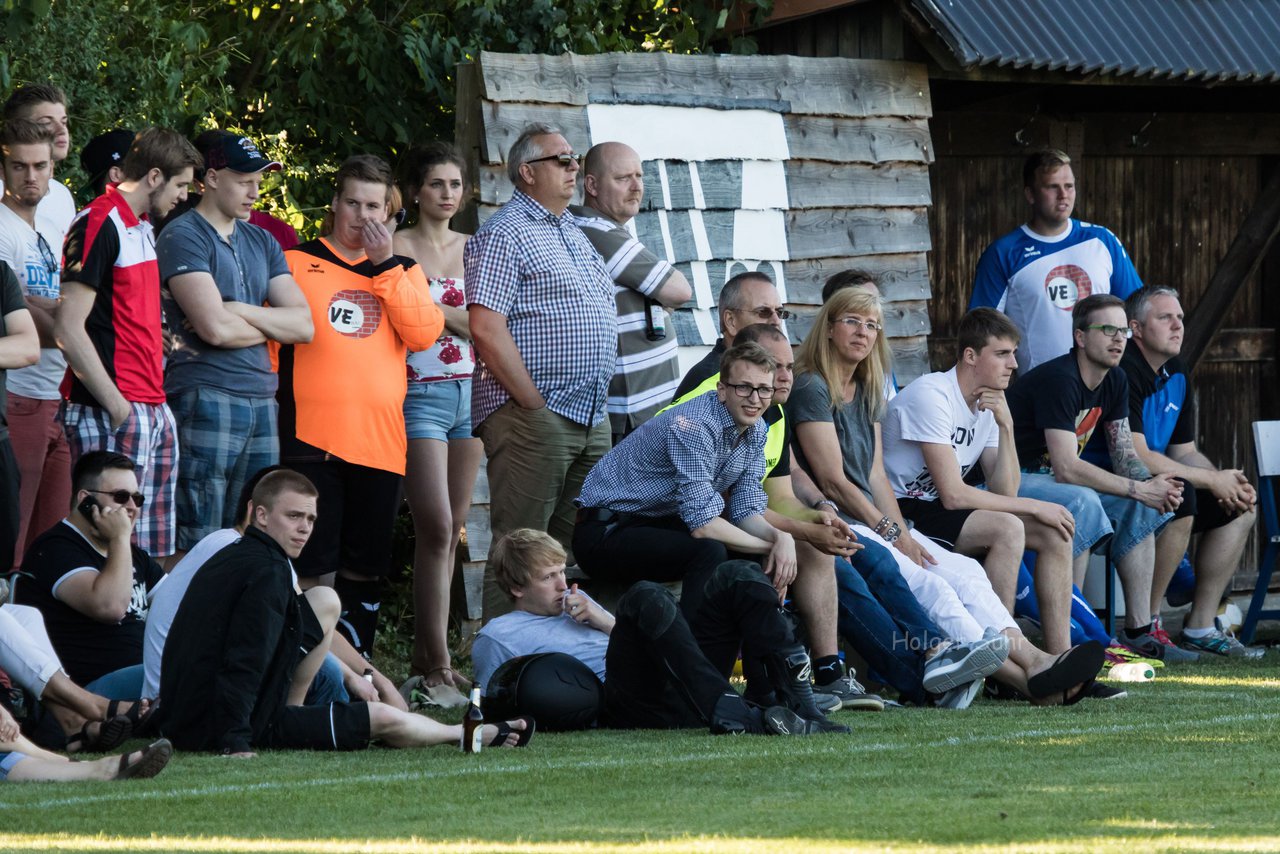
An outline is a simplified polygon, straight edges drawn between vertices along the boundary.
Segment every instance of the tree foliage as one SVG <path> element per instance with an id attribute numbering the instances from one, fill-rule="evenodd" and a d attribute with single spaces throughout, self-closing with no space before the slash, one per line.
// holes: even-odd
<path id="1" fill-rule="evenodd" d="M 716 37 L 738 52 L 754 49 L 751 40 L 724 34 L 726 22 L 763 18 L 773 0 L 614 0 L 328 0 L 124 0 L 120 3 L 87 3 L 64 0 L 4 0 L 0 89 L 35 80 L 52 80 L 68 92 L 74 137 L 80 143 L 109 128 L 166 125 L 190 133 L 217 125 L 252 135 L 287 166 L 274 208 L 288 210 L 299 226 L 327 203 L 332 188 L 325 177 L 349 153 L 372 152 L 394 159 L 411 143 L 453 136 L 454 69 L 483 50 L 549 54 L 652 50 L 705 51 Z M 69 162 L 61 177 L 77 185 L 75 166 Z"/>

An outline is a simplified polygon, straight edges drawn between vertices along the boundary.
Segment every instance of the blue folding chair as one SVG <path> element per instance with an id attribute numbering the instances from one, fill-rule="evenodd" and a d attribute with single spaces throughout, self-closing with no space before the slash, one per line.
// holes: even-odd
<path id="1" fill-rule="evenodd" d="M 1280 620 L 1280 610 L 1263 610 L 1262 606 L 1267 595 L 1280 547 L 1280 522 L 1277 517 L 1276 485 L 1280 478 L 1280 421 L 1259 421 L 1253 423 L 1258 475 L 1259 508 L 1262 524 L 1263 549 L 1254 592 L 1240 632 L 1241 642 L 1252 644 L 1258 620 Z"/>

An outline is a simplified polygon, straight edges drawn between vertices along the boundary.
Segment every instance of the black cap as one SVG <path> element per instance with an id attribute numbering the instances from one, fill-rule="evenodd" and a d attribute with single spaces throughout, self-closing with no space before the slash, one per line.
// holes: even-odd
<path id="1" fill-rule="evenodd" d="M 259 150 L 255 143 L 246 137 L 223 131 L 202 136 L 201 140 L 205 145 L 201 152 L 204 156 L 206 169 L 230 169 L 238 173 L 251 174 L 267 170 L 280 170 L 283 164 L 267 159 Z"/>
<path id="2" fill-rule="evenodd" d="M 104 179 L 109 167 L 121 165 L 135 137 L 135 132 L 125 129 L 115 129 L 94 137 L 83 148 L 80 155 L 80 164 L 93 185 Z"/>

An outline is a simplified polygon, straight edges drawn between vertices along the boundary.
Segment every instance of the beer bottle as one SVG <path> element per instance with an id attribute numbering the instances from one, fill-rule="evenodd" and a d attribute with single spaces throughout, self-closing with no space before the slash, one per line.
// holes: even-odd
<path id="1" fill-rule="evenodd" d="M 474 681 L 471 686 L 470 701 L 463 720 L 462 751 L 468 753 L 480 753 L 483 746 L 483 734 L 484 718 L 480 706 L 480 688 Z"/>

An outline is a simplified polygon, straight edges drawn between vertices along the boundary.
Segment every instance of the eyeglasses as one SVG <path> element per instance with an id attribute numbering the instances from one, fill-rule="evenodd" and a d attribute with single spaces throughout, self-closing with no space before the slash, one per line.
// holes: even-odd
<path id="1" fill-rule="evenodd" d="M 784 308 L 776 308 L 765 306 L 755 308 L 733 309 L 738 312 L 751 314 L 763 321 L 767 321 L 771 318 L 775 316 L 779 319 L 785 321 L 795 317 L 794 313 Z"/>
<path id="2" fill-rule="evenodd" d="M 1094 324 L 1083 327 L 1088 330 L 1100 330 L 1105 337 L 1112 338 L 1121 337 L 1129 340 L 1132 336 L 1132 330 L 1129 326 L 1121 327 L 1112 325 Z"/>
<path id="3" fill-rule="evenodd" d="M 754 386 L 750 384 L 745 383 L 741 384 L 726 384 L 728 388 L 731 388 L 738 397 L 748 399 L 754 394 L 762 401 L 770 400 L 774 396 L 775 388 L 771 386 Z"/>
<path id="4" fill-rule="evenodd" d="M 845 325 L 849 329 L 865 328 L 870 333 L 877 333 L 883 329 L 882 324 L 876 321 L 866 320 L 856 317 L 849 316 L 849 317 L 834 318 L 831 322 Z"/>
<path id="5" fill-rule="evenodd" d="M 139 492 L 133 492 L 123 489 L 109 491 L 86 489 L 86 491 L 98 494 L 110 496 L 114 503 L 121 505 L 126 505 L 131 498 L 136 507 L 140 508 L 145 504 L 146 496 Z"/>
<path id="6" fill-rule="evenodd" d="M 46 270 L 51 276 L 60 272 L 60 264 L 51 247 L 43 235 L 37 232 L 37 237 L 38 247 Z"/>
<path id="7" fill-rule="evenodd" d="M 563 168 L 567 170 L 574 166 L 579 166 L 580 156 L 571 152 L 567 153 L 545 156 L 528 160 L 524 163 L 532 164 L 542 162 L 548 162 L 555 161 Z"/>

